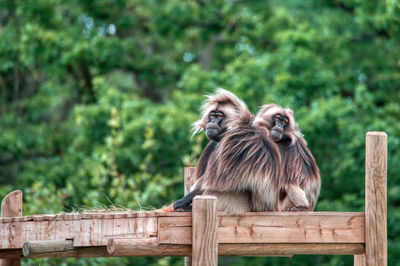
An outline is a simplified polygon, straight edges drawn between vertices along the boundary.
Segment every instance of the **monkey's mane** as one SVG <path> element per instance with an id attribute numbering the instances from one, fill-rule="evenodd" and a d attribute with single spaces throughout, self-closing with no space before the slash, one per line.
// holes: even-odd
<path id="1" fill-rule="evenodd" d="M 221 88 L 219 88 L 212 94 L 206 95 L 207 99 L 203 103 L 200 109 L 202 115 L 201 119 L 193 123 L 193 128 L 192 130 L 194 135 L 204 130 L 206 125 L 208 121 L 208 116 L 210 112 L 218 109 L 221 111 L 225 111 L 226 108 L 231 107 L 233 113 L 225 113 L 227 122 L 226 123 L 229 129 L 235 127 L 236 127 L 236 120 L 245 120 L 241 118 L 244 114 L 244 117 L 252 116 L 245 103 L 241 100 L 234 94 L 228 91 Z"/>

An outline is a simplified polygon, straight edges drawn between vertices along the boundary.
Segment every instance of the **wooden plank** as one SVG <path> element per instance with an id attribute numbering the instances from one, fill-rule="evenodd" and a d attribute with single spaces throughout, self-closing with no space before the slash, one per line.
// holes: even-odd
<path id="1" fill-rule="evenodd" d="M 366 264 L 365 254 L 361 254 L 357 255 L 354 255 L 354 266 L 365 266 Z"/>
<path id="2" fill-rule="evenodd" d="M 172 212 L 146 211 L 131 211 L 129 212 L 111 212 L 89 213 L 70 213 L 50 214 L 25 216 L 5 217 L 0 218 L 0 223 L 22 222 L 31 221 L 43 221 L 66 220 L 72 220 L 95 219 L 108 219 L 131 218 L 146 218 L 164 216 L 162 217 L 177 216 L 191 216 L 191 213 L 179 212 L 180 213 Z"/>
<path id="3" fill-rule="evenodd" d="M 23 243 L 27 241 L 59 240 L 74 239 L 74 246 L 106 246 L 109 239 L 118 237 L 139 238 L 145 238 L 157 235 L 157 217 L 141 218 L 132 217 L 134 218 L 104 219 L 86 219 L 76 220 L 32 221 L 5 223 L 0 223 L 0 248 L 22 248 Z"/>
<path id="4" fill-rule="evenodd" d="M 346 255 L 361 254 L 365 252 L 364 244 L 275 244 L 259 244 L 218 244 L 218 256 L 289 256 L 297 254 L 319 254 Z M 60 252 L 53 252 L 32 254 L 27 258 L 48 258 L 87 257 L 109 257 L 132 256 L 187 256 L 191 254 L 191 245 L 184 245 L 162 244 L 157 246 L 144 242 L 139 245 L 130 246 L 130 243 L 126 243 L 125 250 L 121 250 L 117 253 L 109 254 L 106 246 L 88 247 L 74 247 L 73 249 Z M 23 257 L 21 249 L 2 249 L 0 252 L 0 258 L 6 258 L 10 259 Z M 129 242 L 130 238 L 125 240 Z M 136 239 L 136 243 L 139 241 Z"/>
<path id="5" fill-rule="evenodd" d="M 366 136 L 365 183 L 365 196 L 366 250 L 366 264 L 369 265 L 387 266 L 387 135 L 383 132 L 368 132 Z"/>
<path id="6" fill-rule="evenodd" d="M 191 254 L 191 245 L 159 245 L 157 238 L 149 238 L 147 239 L 109 239 L 107 247 L 108 253 L 112 256 L 182 256 L 186 255 Z"/>
<path id="7" fill-rule="evenodd" d="M 17 190 L 10 193 L 3 198 L 1 205 L 1 216 L 3 217 L 7 217 L 22 216 L 22 202 L 23 198 L 22 195 L 22 191 L 18 190 Z M 21 265 L 21 263 L 20 259 L 0 259 L 0 265 L 3 266 L 17 266 Z M 7 232 L 2 232 L 2 236 L 4 235 L 10 237 L 12 237 L 7 235 Z"/>
<path id="8" fill-rule="evenodd" d="M 217 204 L 217 200 L 216 196 L 202 195 L 201 196 L 197 196 L 193 199 L 192 222 L 192 265 L 198 266 L 203 265 L 218 265 L 218 248 L 217 231 L 218 225 Z"/>
<path id="9" fill-rule="evenodd" d="M 193 177 L 195 169 L 195 167 L 185 167 L 184 170 L 184 193 L 185 195 L 189 193 L 192 186 L 194 182 Z M 189 256 L 184 258 L 184 265 L 187 266 L 191 266 L 192 264 L 192 260 L 191 256 Z"/>
<path id="10" fill-rule="evenodd" d="M 294 213 L 263 213 L 263 215 L 250 213 L 234 216 L 221 215 L 218 219 L 218 240 L 220 244 L 223 243 L 365 243 L 365 233 L 364 229 L 365 219 L 363 213 L 347 213 L 325 212 L 321 213 L 317 212 L 301 213 L 298 212 Z M 189 217 L 159 217 L 159 239 L 160 243 L 171 244 L 190 244 L 191 227 Z"/>

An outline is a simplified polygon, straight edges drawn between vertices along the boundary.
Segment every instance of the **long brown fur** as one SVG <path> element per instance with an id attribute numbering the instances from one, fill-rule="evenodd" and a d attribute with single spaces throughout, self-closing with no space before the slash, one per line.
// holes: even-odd
<path id="1" fill-rule="evenodd" d="M 229 192 L 238 192 L 247 191 L 251 193 L 251 211 L 271 211 L 277 209 L 277 201 L 279 189 L 280 163 L 280 159 L 279 152 L 276 146 L 269 137 L 269 133 L 266 128 L 249 125 L 244 125 L 226 133 L 219 145 L 216 151 L 210 158 L 210 163 L 203 177 L 202 188 L 208 191 Z"/>
<path id="2" fill-rule="evenodd" d="M 217 88 L 214 94 L 206 95 L 207 99 L 203 104 L 201 108 L 201 119 L 197 121 L 193 124 L 193 135 L 201 131 L 205 130 L 206 126 L 209 121 L 208 115 L 212 111 L 218 110 L 222 112 L 226 115 L 221 123 L 221 127 L 222 133 L 239 126 L 238 121 L 242 123 L 250 123 L 252 116 L 245 103 L 234 94 L 221 88 Z M 194 178 L 195 181 L 199 179 L 204 173 L 210 156 L 214 151 L 218 144 L 211 140 L 203 151 L 200 157 L 197 165 L 195 169 Z"/>
<path id="3" fill-rule="evenodd" d="M 261 119 L 256 119 L 255 123 L 258 121 L 263 122 L 264 126 L 271 130 L 274 122 L 273 117 L 277 114 L 281 114 L 285 116 L 289 119 L 289 124 L 284 131 L 284 140 L 277 143 L 281 157 L 282 176 L 280 180 L 279 210 L 314 210 L 319 194 L 321 181 L 318 168 L 314 158 L 307 146 L 306 142 L 301 133 L 298 126 L 295 121 L 293 111 L 288 108 L 284 108 L 275 104 L 270 104 L 264 106 L 260 112 L 264 114 Z"/>
<path id="4" fill-rule="evenodd" d="M 242 123 L 246 124 L 250 124 L 252 117 L 253 117 L 244 102 L 232 93 L 220 88 L 215 91 L 215 93 L 207 96 L 207 100 L 203 104 L 201 108 L 201 119 L 195 122 L 193 126 L 194 135 L 195 134 L 206 129 L 206 125 L 210 122 L 209 117 L 210 112 L 215 111 L 223 112 L 225 116 L 221 122 L 221 138 L 223 139 L 226 131 L 231 130 L 237 127 Z M 201 189 L 184 197 L 184 198 L 174 203 L 182 209 L 191 209 L 184 205 L 187 205 L 191 203 L 192 197 L 196 195 L 196 193 L 214 195 L 218 197 L 218 210 L 233 213 L 241 213 L 251 210 L 250 193 L 247 191 L 224 192 L 220 191 L 212 191 Z M 210 141 L 203 151 L 196 166 L 193 179 L 196 181 L 200 179 L 204 174 L 210 163 L 210 160 L 219 145 L 216 141 L 210 140 Z M 193 186 L 191 190 L 193 192 L 195 186 Z"/>

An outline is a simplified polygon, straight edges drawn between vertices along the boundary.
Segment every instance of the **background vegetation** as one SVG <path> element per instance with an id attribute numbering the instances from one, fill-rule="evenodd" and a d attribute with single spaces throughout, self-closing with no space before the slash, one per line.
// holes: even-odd
<path id="1" fill-rule="evenodd" d="M 24 192 L 24 214 L 53 213 L 76 210 L 82 206 L 96 208 L 115 205 L 139 210 L 158 208 L 183 195 L 183 167 L 194 165 L 207 141 L 203 133 L 191 139 L 190 124 L 199 118 L 198 109 L 205 95 L 218 87 L 231 90 L 245 101 L 254 113 L 261 104 L 273 102 L 292 108 L 320 168 L 323 184 L 317 210 L 344 211 L 363 211 L 364 185 L 364 150 L 365 132 L 372 130 L 387 131 L 389 138 L 388 207 L 388 231 L 389 265 L 400 265 L 400 210 L 400 122 L 400 4 L 398 0 L 374 1 L 343 0 L 327 1 L 316 0 L 258 1 L 228 0 L 168 0 L 79 0 L 2 0 L 0 7 L 0 197 L 17 188 Z M 220 265 L 349 265 L 353 261 L 351 256 L 296 256 L 292 258 L 220 258 Z M 41 265 L 112 265 L 116 264 L 147 265 L 183 265 L 183 258 L 96 258 L 90 259 L 40 260 Z M 40 261 L 24 260 L 25 265 Z"/>

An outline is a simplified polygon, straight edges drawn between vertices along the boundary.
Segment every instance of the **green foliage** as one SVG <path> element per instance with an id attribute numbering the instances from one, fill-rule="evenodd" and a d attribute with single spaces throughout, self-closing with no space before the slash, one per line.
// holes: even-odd
<path id="1" fill-rule="evenodd" d="M 389 137 L 388 206 L 389 265 L 398 265 L 400 241 L 396 236 L 400 234 L 400 153 L 399 148 L 400 88 L 400 5 L 399 1 L 315 1 L 232 1 L 228 0 L 208 1 L 164 1 L 144 0 L 62 1 L 58 0 L 10 1 L 0 1 L 0 198 L 15 188 L 24 191 L 24 214 L 53 213 L 81 208 L 126 207 L 139 210 L 158 208 L 183 195 L 183 167 L 195 164 L 207 140 L 202 134 L 191 138 L 191 123 L 199 118 L 198 109 L 205 95 L 218 87 L 231 90 L 245 101 L 254 113 L 261 104 L 272 102 L 291 107 L 320 168 L 323 182 L 317 210 L 346 211 L 362 211 L 364 194 L 364 149 L 365 133 L 371 130 L 387 132 Z M 346 265 L 352 262 L 349 256 L 297 256 L 290 258 L 220 258 L 220 265 Z M 93 258 L 89 259 L 36 260 L 44 265 L 61 264 L 65 265 L 116 264 L 149 265 L 182 265 L 182 258 Z"/>

